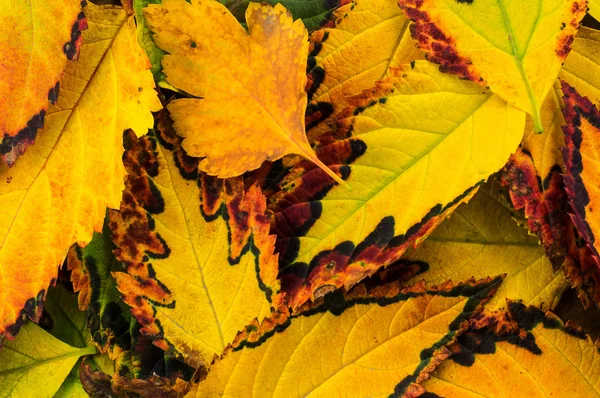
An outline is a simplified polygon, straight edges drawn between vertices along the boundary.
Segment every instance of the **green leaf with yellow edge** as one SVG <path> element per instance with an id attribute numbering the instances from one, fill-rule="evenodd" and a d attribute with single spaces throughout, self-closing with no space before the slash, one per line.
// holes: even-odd
<path id="1" fill-rule="evenodd" d="M 377 86 L 352 99 L 353 107 L 346 109 L 339 120 L 338 140 L 329 146 L 336 148 L 345 145 L 360 150 L 352 156 L 349 166 L 342 163 L 337 166 L 346 180 L 343 187 L 327 187 L 312 198 L 304 199 L 304 185 L 311 186 L 324 178 L 316 172 L 300 178 L 292 172 L 291 177 L 300 190 L 291 195 L 290 202 L 298 205 L 292 206 L 290 214 L 276 215 L 274 232 L 278 233 L 278 244 L 284 289 L 293 308 L 314 297 L 317 289 L 326 286 L 348 288 L 381 267 L 396 262 L 409 246 L 420 241 L 459 204 L 474 193 L 474 187 L 503 166 L 509 155 L 517 148 L 522 136 L 525 114 L 475 84 L 438 71 L 435 66 L 425 61 L 418 61 L 395 71 L 396 75 L 378 82 Z M 300 228 L 290 228 L 307 212 L 309 220 Z"/>
<path id="2" fill-rule="evenodd" d="M 341 6 L 333 13 L 334 26 L 317 30 L 310 37 L 310 49 L 308 61 L 309 79 L 307 117 L 307 128 L 309 137 L 316 137 L 330 130 L 328 124 L 335 121 L 335 116 L 349 105 L 346 96 L 358 94 L 367 89 L 372 87 L 375 82 L 385 77 L 390 67 L 395 67 L 416 60 L 424 59 L 421 51 L 416 48 L 416 44 L 410 36 L 409 22 L 398 7 L 396 0 L 358 0 Z"/>
<path id="3" fill-rule="evenodd" d="M 152 34 L 146 23 L 143 11 L 144 8 L 151 4 L 161 4 L 163 0 L 133 0 L 133 6 L 136 18 L 138 42 L 146 52 L 152 65 L 151 70 L 158 84 L 164 83 L 165 79 L 164 73 L 162 71 L 161 59 L 165 54 L 154 42 L 152 38 Z"/>
<path id="4" fill-rule="evenodd" d="M 45 128 L 39 132 L 38 144 L 30 148 L 11 169 L 0 164 L 0 206 L 2 213 L 0 220 L 0 285 L 7 287 L 0 290 L 0 334 L 13 338 L 27 316 L 35 320 L 39 317 L 46 290 L 56 276 L 58 268 L 64 261 L 68 248 L 75 242 L 85 244 L 91 240 L 93 232 L 101 229 L 106 207 L 118 207 L 122 193 L 125 171 L 121 162 L 123 130 L 131 128 L 139 135 L 145 134 L 153 122 L 151 112 L 160 108 L 147 58 L 135 40 L 135 23 L 133 17 L 128 18 L 122 8 L 100 7 L 89 4 L 85 10 L 89 27 L 83 34 L 86 44 L 82 45 L 79 60 L 68 65 L 61 82 L 61 90 L 57 103 L 48 109 Z"/>
<path id="5" fill-rule="evenodd" d="M 545 309 L 553 309 L 558 303 L 562 294 L 568 285 L 561 269 L 555 271 L 552 264 L 545 254 L 537 239 L 528 235 L 526 230 L 513 220 L 514 215 L 505 204 L 506 199 L 500 195 L 498 183 L 489 182 L 483 186 L 469 203 L 459 206 L 450 218 L 444 222 L 415 250 L 409 250 L 403 258 L 428 263 L 428 270 L 415 276 L 413 282 L 423 279 L 429 284 L 436 284 L 449 279 L 460 281 L 472 276 L 476 278 L 491 275 L 506 273 L 505 279 L 498 291 L 486 306 L 487 309 L 494 310 L 505 306 L 505 299 L 509 298 Z"/>
<path id="6" fill-rule="evenodd" d="M 257 334 L 254 327 L 247 328 L 235 346 L 229 349 L 224 356 L 213 365 L 207 377 L 193 388 L 187 397 L 240 396 L 248 397 L 257 396 L 348 396 L 359 397 L 388 395 L 409 396 L 420 389 L 417 384 L 449 354 L 448 348 L 469 324 L 468 320 L 479 312 L 501 282 L 501 278 L 490 278 L 476 282 L 472 281 L 456 285 L 449 283 L 427 289 L 423 283 L 404 288 L 394 282 L 387 285 L 369 288 L 361 284 L 345 295 L 339 291 L 312 305 L 307 305 L 301 312 L 273 330 L 264 329 Z"/>
<path id="7" fill-rule="evenodd" d="M 534 307 L 527 307 L 517 302 L 508 302 L 507 310 L 490 316 L 483 321 L 492 325 L 487 328 L 464 333 L 452 348 L 455 354 L 440 365 L 423 386 L 432 396 L 469 398 L 474 397 L 565 397 L 584 398 L 600 396 L 600 343 L 595 343 L 577 327 L 568 323 L 564 325 L 560 319 L 550 312 L 545 313 Z"/>
<path id="8" fill-rule="evenodd" d="M 0 397 L 25 397 L 29 396 L 44 397 L 53 397 L 76 363 L 79 357 L 96 353 L 95 347 L 87 347 L 81 348 L 71 346 L 57 339 L 37 325 L 31 322 L 27 322 L 14 341 L 6 341 L 0 352 Z"/>
<path id="9" fill-rule="evenodd" d="M 265 160 L 276 160 L 286 155 L 296 154 L 310 160 L 321 168 L 338 183 L 342 183 L 342 179 L 321 162 L 310 147 L 305 133 L 306 83 L 306 60 L 308 53 L 307 32 L 301 20 L 294 21 L 288 11 L 280 3 L 273 7 L 266 4 L 250 3 L 246 13 L 248 33 L 223 5 L 213 0 L 204 1 L 194 0 L 189 4 L 182 0 L 164 0 L 162 6 L 152 4 L 144 10 L 147 22 L 153 33 L 156 44 L 169 54 L 163 57 L 162 64 L 169 83 L 195 97 L 174 100 L 168 106 L 176 131 L 184 138 L 183 147 L 190 156 L 205 158 L 198 165 L 203 172 L 222 178 L 235 177 L 260 167 Z M 194 22 L 181 24 L 182 19 Z"/>
<path id="10" fill-rule="evenodd" d="M 269 220 L 265 213 L 265 199 L 256 185 L 245 191 L 242 178 L 222 180 L 197 172 L 198 160 L 185 155 L 181 147 L 181 140 L 170 127 L 167 114 L 163 113 L 158 122 L 158 140 L 152 135 L 138 139 L 130 133 L 124 163 L 129 173 L 120 212 L 111 211 L 109 224 L 116 247 L 115 253 L 128 272 L 113 273 L 126 303 L 132 307 L 131 312 L 143 326 L 142 333 L 154 339 L 154 345 L 181 355 L 186 362 L 194 367 L 207 366 L 215 354 L 219 355 L 240 329 L 257 317 L 261 319 L 270 314 L 272 306 L 277 308 L 280 303 L 277 258 L 273 253 L 275 237 L 269 235 Z"/>
<path id="11" fill-rule="evenodd" d="M 456 74 L 462 78 L 478 82 L 520 109 L 532 115 L 536 132 L 543 131 L 540 109 L 558 74 L 562 64 L 569 52 L 580 21 L 586 13 L 586 3 L 578 0 L 532 0 L 525 3 L 500 0 L 455 1 L 435 0 L 399 0 L 399 4 L 414 23 L 413 36 L 432 62 L 439 63 L 442 71 Z"/>

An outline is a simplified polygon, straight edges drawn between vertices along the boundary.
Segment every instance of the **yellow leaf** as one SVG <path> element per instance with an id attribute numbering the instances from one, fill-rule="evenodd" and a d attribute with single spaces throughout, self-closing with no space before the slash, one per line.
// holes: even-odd
<path id="1" fill-rule="evenodd" d="M 588 0 L 588 6 L 589 8 L 588 13 L 594 17 L 594 19 L 599 20 L 600 18 L 600 1 L 598 0 Z"/>
<path id="2" fill-rule="evenodd" d="M 587 97 L 594 103 L 600 102 L 600 55 L 597 50 L 600 45 L 600 32 L 596 30 L 584 27 L 581 27 L 573 43 L 573 48 L 566 60 L 564 65 L 559 74 L 559 78 L 566 81 L 571 85 L 575 87 L 580 94 Z M 562 92 L 558 95 L 562 98 Z"/>
<path id="3" fill-rule="evenodd" d="M 0 3 L 0 79 L 0 131 L 2 135 L 0 142 L 0 155 L 9 166 L 13 165 L 18 157 L 35 141 L 37 129 L 43 127 L 48 103 L 56 103 L 60 85 L 59 80 L 67 64 L 67 59 L 74 60 L 81 44 L 81 29 L 85 29 L 86 21 L 81 9 L 85 1 L 77 0 L 43 0 L 11 1 L 5 0 Z"/>
<path id="4" fill-rule="evenodd" d="M 46 127 L 40 132 L 37 144 L 29 149 L 14 167 L 9 169 L 4 165 L 0 165 L 0 254 L 0 285 L 7 288 L 0 289 L 0 335 L 14 336 L 27 315 L 33 319 L 39 316 L 47 287 L 56 276 L 58 267 L 63 263 L 68 249 L 75 241 L 84 244 L 91 240 L 92 232 L 101 230 L 106 207 L 119 207 L 125 172 L 121 161 L 123 130 L 131 128 L 141 135 L 153 125 L 150 111 L 160 109 L 147 59 L 137 44 L 135 33 L 135 22 L 120 8 L 98 7 L 91 4 L 85 9 L 90 28 L 84 34 L 86 44 L 82 46 L 79 61 L 68 65 L 62 80 L 59 101 L 49 109 L 46 119 Z"/>
<path id="5" fill-rule="evenodd" d="M 164 349 L 181 353 L 185 361 L 194 367 L 208 366 L 214 355 L 220 355 L 239 330 L 256 318 L 262 319 L 279 306 L 277 257 L 273 252 L 275 238 L 269 235 L 269 221 L 265 214 L 265 199 L 256 185 L 245 192 L 241 178 L 222 180 L 197 172 L 198 160 L 185 155 L 175 132 L 158 124 L 158 144 L 151 134 L 137 141 L 134 136 L 130 137 L 124 162 L 129 173 L 120 212 L 111 211 L 109 224 L 116 247 L 115 254 L 125 266 L 127 273 L 113 273 L 126 303 L 132 306 L 132 313 L 143 326 L 142 332 L 152 337 L 155 344 Z M 162 120 L 169 119 L 165 112 Z"/>
<path id="6" fill-rule="evenodd" d="M 454 286 L 448 283 L 429 289 L 423 284 L 401 289 L 397 282 L 368 291 L 361 285 L 346 296 L 338 295 L 308 308 L 271 332 L 266 333 L 253 343 L 248 342 L 228 351 L 224 357 L 214 365 L 205 380 L 193 387 L 188 397 L 214 397 L 221 396 L 244 397 L 303 397 L 307 396 L 324 397 L 338 396 L 359 397 L 386 396 L 393 394 L 407 396 L 419 389 L 418 385 L 449 353 L 446 347 L 461 334 L 468 324 L 468 319 L 479 312 L 482 305 L 500 284 L 501 278 L 490 279 L 477 282 L 472 281 Z"/>
<path id="7" fill-rule="evenodd" d="M 486 86 L 510 103 L 531 115 L 537 132 L 543 131 L 540 110 L 541 105 L 552 86 L 569 51 L 580 22 L 586 11 L 586 2 L 579 0 L 532 0 L 525 2 L 513 2 L 502 0 L 486 0 L 451 2 L 440 0 L 399 0 L 400 5 L 408 17 L 415 23 L 413 35 L 423 50 L 427 51 L 429 60 L 440 64 L 440 70 L 453 73 Z"/>
<path id="8" fill-rule="evenodd" d="M 439 72 L 435 66 L 424 60 L 395 71 L 396 76 L 380 81 L 375 88 L 352 100 L 355 105 L 343 113 L 338 134 L 342 139 L 333 144 L 333 149 L 345 144 L 362 149 L 349 165 L 338 166 L 347 178 L 344 187 L 331 187 L 309 202 L 312 221 L 300 234 L 286 235 L 287 220 L 279 224 L 277 214 L 275 222 L 279 235 L 282 274 L 290 283 L 284 286 L 294 307 L 308 298 L 313 298 L 315 290 L 326 285 L 349 287 L 378 269 L 399 259 L 408 246 L 421 240 L 459 204 L 474 193 L 473 188 L 503 166 L 510 154 L 517 148 L 522 136 L 525 114 L 473 83 Z M 301 188 L 314 183 L 318 177 L 313 173 L 305 179 L 294 181 Z"/>
<path id="9" fill-rule="evenodd" d="M 169 54 L 162 59 L 163 70 L 170 84 L 199 98 L 182 99 L 171 102 L 168 107 L 177 133 L 184 137 L 183 147 L 190 156 L 205 157 L 200 163 L 200 170 L 222 178 L 234 177 L 259 167 L 266 160 L 276 160 L 288 154 L 297 154 L 314 162 L 340 184 L 341 179 L 319 160 L 310 147 L 305 133 L 304 116 L 306 105 L 306 60 L 308 53 L 307 33 L 301 20 L 294 21 L 285 8 L 279 4 L 274 7 L 266 4 L 250 3 L 246 12 L 249 34 L 224 6 L 213 0 L 194 0 L 189 4 L 183 0 L 165 0 L 162 5 L 151 5 L 145 9 L 147 22 L 153 32 L 156 44 Z"/>
<path id="10" fill-rule="evenodd" d="M 427 269 L 413 278 L 412 283 L 423 279 L 429 284 L 437 284 L 448 279 L 461 281 L 471 277 L 475 278 L 506 273 L 505 279 L 498 291 L 486 306 L 491 311 L 505 306 L 505 299 L 521 300 L 526 304 L 545 309 L 553 309 L 558 303 L 567 285 L 564 274 L 559 268 L 556 272 L 536 238 L 527 235 L 527 231 L 513 220 L 513 214 L 507 206 L 501 202 L 507 200 L 500 196 L 498 183 L 489 183 L 481 187 L 470 203 L 462 205 L 424 241 L 418 249 L 407 252 L 404 258 L 415 261 L 422 261 L 428 264 Z"/>
<path id="11" fill-rule="evenodd" d="M 334 13 L 335 26 L 323 28 L 314 32 L 310 37 L 309 72 L 309 103 L 307 111 L 307 129 L 310 137 L 315 137 L 329 131 L 328 123 L 334 121 L 337 114 L 350 105 L 345 98 L 350 95 L 359 94 L 364 90 L 372 87 L 373 83 L 385 77 L 389 67 L 396 67 L 417 60 L 424 59 L 422 52 L 416 48 L 416 44 L 410 36 L 409 22 L 397 5 L 397 0 L 359 0 L 340 7 Z"/>
<path id="12" fill-rule="evenodd" d="M 508 311 L 492 316 L 490 322 L 498 322 L 488 330 L 470 332 L 463 334 L 456 345 L 452 348 L 457 354 L 443 362 L 423 385 L 427 392 L 448 398 L 495 397 L 563 397 L 584 398 L 600 396 L 600 345 L 592 342 L 590 338 L 573 325 L 564 325 L 560 319 L 550 312 L 544 313 L 533 307 L 526 308 L 521 304 L 508 302 Z"/>
<path id="13" fill-rule="evenodd" d="M 79 357 L 96 353 L 95 347 L 75 348 L 57 339 L 32 322 L 28 322 L 24 325 L 20 334 L 14 341 L 5 342 L 0 353 L 0 395 L 4 397 L 13 397 L 17 398 L 33 396 L 43 398 L 52 398 L 69 374 Z"/>

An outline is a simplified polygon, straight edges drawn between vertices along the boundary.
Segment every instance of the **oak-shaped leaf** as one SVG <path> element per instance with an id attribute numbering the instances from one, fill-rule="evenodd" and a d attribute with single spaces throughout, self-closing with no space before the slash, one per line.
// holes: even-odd
<path id="1" fill-rule="evenodd" d="M 582 398 L 600 396 L 600 343 L 594 342 L 575 325 L 569 322 L 565 325 L 557 316 L 550 312 L 543 312 L 533 306 L 528 307 L 518 302 L 508 301 L 506 310 L 480 317 L 470 330 L 461 335 L 450 349 L 454 353 L 433 372 L 423 386 L 431 396 L 456 397 L 506 396 L 517 397 L 534 397 L 563 396 Z"/>
<path id="2" fill-rule="evenodd" d="M 84 244 L 91 240 L 93 231 L 101 231 L 106 207 L 118 207 L 121 197 L 125 172 L 121 159 L 123 130 L 131 128 L 139 135 L 145 134 L 154 122 L 150 111 L 160 109 L 147 59 L 135 38 L 135 23 L 133 17 L 128 18 L 122 8 L 95 6 L 91 4 L 85 7 L 89 28 L 85 33 L 79 61 L 68 64 L 61 83 L 62 89 L 56 104 L 51 106 L 46 116 L 46 127 L 39 132 L 38 144 L 30 148 L 13 168 L 0 164 L 0 205 L 2 212 L 0 219 L 0 285 L 7 287 L 0 290 L 0 335 L 14 336 L 27 317 L 38 319 L 47 287 L 55 277 L 69 247 L 76 242 Z"/>
<path id="3" fill-rule="evenodd" d="M 562 65 L 569 52 L 580 22 L 586 12 L 586 2 L 579 0 L 532 0 L 525 3 L 500 0 L 486 0 L 449 2 L 442 0 L 398 0 L 406 15 L 415 23 L 411 28 L 413 36 L 432 62 L 440 64 L 440 70 L 480 83 L 515 106 L 531 115 L 537 132 L 543 131 L 540 113 L 541 104 L 552 87 Z"/>
<path id="4" fill-rule="evenodd" d="M 340 114 L 338 130 L 334 134 L 318 137 L 322 144 L 317 150 L 320 156 L 347 179 L 343 187 L 329 185 L 323 172 L 302 161 L 290 171 L 289 175 L 281 184 L 281 192 L 272 198 L 274 215 L 272 230 L 278 237 L 277 243 L 283 287 L 289 303 L 294 308 L 322 293 L 321 288 L 328 290 L 344 286 L 348 288 L 380 268 L 397 261 L 408 247 L 422 240 L 462 202 L 467 201 L 475 192 L 477 186 L 502 167 L 521 139 L 526 115 L 474 83 L 463 81 L 454 76 L 439 72 L 435 66 L 425 61 L 417 61 L 394 70 L 394 75 L 382 80 L 374 87 L 351 99 L 353 105 Z"/>
<path id="5" fill-rule="evenodd" d="M 85 16 L 81 11 L 86 2 L 79 0 L 33 0 L 29 1 L 3 1 L 0 5 L 0 63 L 1 67 L 0 82 L 0 90 L 3 94 L 0 98 L 0 155 L 8 166 L 12 166 L 20 155 L 35 141 L 38 129 L 43 127 L 49 103 L 54 104 L 58 98 L 60 86 L 60 79 L 68 61 L 76 59 L 82 41 L 81 30 L 87 27 Z"/>
<path id="6" fill-rule="evenodd" d="M 429 288 L 423 283 L 403 288 L 396 282 L 371 288 L 359 285 L 346 294 L 338 291 L 312 304 L 305 305 L 301 311 L 283 323 L 277 322 L 275 328 L 256 331 L 256 325 L 250 325 L 240 334 L 247 339 L 239 339 L 211 369 L 205 380 L 194 386 L 188 397 L 225 396 L 349 396 L 357 397 L 378 396 L 417 396 L 421 388 L 418 384 L 450 354 L 447 347 L 455 341 L 469 324 L 468 320 L 480 312 L 483 305 L 496 290 L 502 279 L 498 277 L 456 284 L 446 283 Z"/>
<path id="7" fill-rule="evenodd" d="M 288 11 L 281 5 L 272 6 L 265 4 L 251 3 L 246 12 L 248 33 L 223 5 L 213 0 L 193 0 L 191 5 L 184 0 L 165 0 L 162 5 L 151 5 L 145 9 L 146 21 L 153 32 L 156 44 L 167 53 L 162 60 L 163 70 L 170 84 L 196 97 L 172 101 L 168 106 L 177 133 L 185 138 L 183 146 L 189 156 L 204 157 L 199 166 L 205 173 L 223 178 L 234 177 L 258 168 L 266 160 L 276 160 L 288 154 L 298 154 L 314 162 L 340 184 L 342 179 L 321 162 L 311 148 L 306 137 L 304 116 L 307 100 L 306 91 L 306 61 L 308 53 L 307 32 L 301 20 L 294 21 Z"/>

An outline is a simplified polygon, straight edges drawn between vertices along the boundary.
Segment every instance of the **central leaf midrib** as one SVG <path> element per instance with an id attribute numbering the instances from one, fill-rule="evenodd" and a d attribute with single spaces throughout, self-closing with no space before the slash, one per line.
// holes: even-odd
<path id="1" fill-rule="evenodd" d="M 25 371 L 42 365 L 46 363 L 59 361 L 74 356 L 80 357 L 86 355 L 91 355 L 97 352 L 96 348 L 92 346 L 81 348 L 76 348 L 75 350 L 65 354 L 54 357 L 48 358 L 40 360 L 33 359 L 37 362 L 27 365 L 15 368 L 9 369 L 0 373 L 0 375 L 5 375 L 17 372 L 25 369 Z M 22 355 L 19 351 L 11 350 L 12 351 Z M 10 348 L 4 347 L 5 350 Z"/>
<path id="2" fill-rule="evenodd" d="M 455 128 L 438 141 L 429 150 L 424 152 L 419 158 L 413 158 L 412 162 L 407 163 L 405 168 L 401 171 L 393 176 L 381 185 L 379 189 L 376 190 L 364 200 L 357 200 L 362 202 L 362 204 L 353 210 L 333 228 L 328 232 L 326 234 L 315 239 L 317 243 L 307 248 L 292 261 L 290 265 L 297 262 L 301 258 L 306 255 L 309 251 L 315 248 L 318 244 L 340 228 L 345 222 L 357 212 L 364 207 L 366 203 L 376 196 L 394 181 L 405 173 L 420 160 L 431 153 L 434 149 L 438 147 L 449 137 L 456 132 L 459 126 L 460 126 L 486 104 L 492 97 L 492 96 L 488 94 L 486 99 L 468 115 L 459 123 L 457 123 Z M 359 135 L 353 136 L 350 138 L 360 137 L 360 133 Z M 363 165 L 357 164 L 353 164 L 354 167 Z M 376 131 L 376 129 L 368 132 L 369 133 Z M 327 201 L 326 197 L 321 201 Z M 414 130 L 409 128 L 408 128 L 405 130 Z M 389 127 L 380 127 L 384 129 Z"/>

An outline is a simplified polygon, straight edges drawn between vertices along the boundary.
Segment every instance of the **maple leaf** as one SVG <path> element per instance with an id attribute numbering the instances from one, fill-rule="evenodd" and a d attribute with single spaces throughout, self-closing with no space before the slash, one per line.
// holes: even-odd
<path id="1" fill-rule="evenodd" d="M 483 305 L 495 291 L 501 282 L 502 278 L 490 278 L 485 280 L 467 282 L 460 284 L 445 283 L 428 289 L 423 283 L 403 288 L 396 282 L 369 290 L 360 284 L 347 294 L 334 295 L 305 307 L 281 326 L 256 337 L 253 342 L 242 340 L 213 365 L 207 378 L 192 388 L 189 397 L 198 397 L 224 395 L 231 396 L 256 396 L 260 392 L 269 391 L 271 396 L 327 396 L 332 394 L 342 396 L 379 396 L 384 395 L 413 396 L 420 388 L 417 384 L 451 353 L 446 349 L 468 326 L 467 320 L 481 311 Z"/>
<path id="2" fill-rule="evenodd" d="M 289 185 L 294 187 L 275 215 L 272 229 L 278 236 L 277 250 L 280 254 L 282 280 L 290 305 L 294 307 L 313 297 L 317 289 L 326 286 L 348 288 L 363 278 L 396 261 L 410 245 L 418 243 L 462 202 L 467 201 L 475 192 L 474 187 L 503 166 L 506 159 L 516 148 L 522 136 L 525 114 L 473 83 L 439 72 L 435 66 L 421 60 L 395 71 L 396 75 L 378 82 L 377 86 L 352 99 L 354 106 L 345 110 L 340 116 L 336 142 L 330 144 L 332 153 L 345 147 L 359 150 L 350 157 L 352 164 L 335 166 L 346 179 L 345 188 L 328 186 L 318 189 L 322 173 L 306 171 L 301 177 L 291 172 Z M 455 106 L 445 106 L 450 99 Z"/>
<path id="3" fill-rule="evenodd" d="M 461 335 L 451 348 L 453 355 L 441 364 L 422 385 L 428 393 L 446 397 L 505 396 L 542 397 L 553 396 L 586 397 L 597 396 L 600 389 L 600 382 L 596 370 L 600 359 L 599 342 L 595 343 L 573 323 L 564 324 L 558 317 L 550 312 L 545 313 L 534 307 L 527 307 L 521 303 L 508 301 L 506 310 L 487 315 L 478 320 L 484 327 L 475 326 L 469 331 Z"/>
<path id="4" fill-rule="evenodd" d="M 160 109 L 147 59 L 135 39 L 135 22 L 121 8 L 90 6 L 86 7 L 89 29 L 83 33 L 85 41 L 78 62 L 67 65 L 58 102 L 48 110 L 45 127 L 39 134 L 39 145 L 30 148 L 13 168 L 0 164 L 0 206 L 3 210 L 0 222 L 0 285 L 7 287 L 0 290 L 0 334 L 13 338 L 28 315 L 31 319 L 38 319 L 48 285 L 52 283 L 69 247 L 76 242 L 85 244 L 92 238 L 92 231 L 101 229 L 106 207 L 119 207 L 125 172 L 121 162 L 123 130 L 131 127 L 141 136 L 153 125 L 150 111 Z"/>
<path id="5" fill-rule="evenodd" d="M 81 9 L 85 4 L 85 0 L 30 0 L 25 2 L 19 1 L 3 1 L 0 7 L 0 89 L 3 94 L 0 98 L 0 154 L 7 165 L 12 166 L 16 161 L 35 140 L 38 129 L 43 127 L 48 104 L 57 102 L 60 85 L 59 80 L 69 60 L 75 60 L 81 43 L 81 30 L 86 28 L 87 24 Z"/>
<path id="6" fill-rule="evenodd" d="M 427 59 L 440 64 L 440 70 L 458 75 L 462 78 L 478 82 L 503 98 L 508 102 L 531 115 L 537 132 L 543 131 L 540 113 L 541 104 L 551 88 L 570 49 L 581 20 L 586 13 L 586 2 L 579 0 L 541 0 L 529 1 L 525 4 L 493 0 L 449 2 L 441 0 L 399 0 L 399 5 L 414 23 L 411 30 L 420 47 L 427 52 Z M 484 14 L 485 18 L 476 17 Z"/>
<path id="7" fill-rule="evenodd" d="M 420 262 L 421 271 L 406 283 L 415 283 L 422 279 L 429 284 L 438 284 L 448 279 L 457 280 L 464 280 L 470 277 L 483 277 L 490 274 L 506 274 L 504 281 L 494 296 L 486 305 L 486 309 L 493 310 L 505 307 L 505 298 L 521 300 L 526 304 L 549 310 L 556 306 L 568 285 L 561 269 L 555 270 L 549 258 L 545 256 L 544 249 L 538 243 L 538 239 L 528 235 L 526 230 L 515 221 L 515 215 L 508 206 L 507 200 L 501 193 L 501 189 L 497 183 L 489 182 L 481 187 L 469 203 L 460 205 L 450 218 L 442 223 L 416 250 L 409 250 L 402 258 Z"/>
<path id="8" fill-rule="evenodd" d="M 165 121 L 165 114 L 158 116 L 158 144 L 151 134 L 138 140 L 131 136 L 124 160 L 129 173 L 120 212 L 111 211 L 109 224 L 116 247 L 115 253 L 128 272 L 114 273 L 125 302 L 132 307 L 132 313 L 143 326 L 142 333 L 152 337 L 156 345 L 183 357 L 185 361 L 195 367 L 207 366 L 215 355 L 219 355 L 240 329 L 256 318 L 262 319 L 270 314 L 272 306 L 277 308 L 281 300 L 277 275 L 277 256 L 273 254 L 275 237 L 269 235 L 269 221 L 265 214 L 266 202 L 257 186 L 244 190 L 242 178 L 222 180 L 197 172 L 198 160 L 187 156 L 181 148 L 180 139 Z M 195 314 L 193 321 L 189 320 L 189 314 Z"/>
<path id="9" fill-rule="evenodd" d="M 163 57 L 163 70 L 170 84 L 199 98 L 182 99 L 171 102 L 168 106 L 176 131 L 185 138 L 182 145 L 190 156 L 205 157 L 199 164 L 200 170 L 222 178 L 234 177 L 257 168 L 266 160 L 276 160 L 287 154 L 299 154 L 315 163 L 340 184 L 343 180 L 323 164 L 312 151 L 305 134 L 304 115 L 306 104 L 306 59 L 308 52 L 307 32 L 300 20 L 294 21 L 284 7 L 279 4 L 274 7 L 251 2 L 246 12 L 249 34 L 245 31 L 227 9 L 216 1 L 192 1 L 191 5 L 182 0 L 165 0 L 162 6 L 152 5 L 146 8 L 146 20 L 154 34 L 156 44 L 169 54 Z M 181 18 L 191 18 L 199 23 L 181 24 Z"/>

